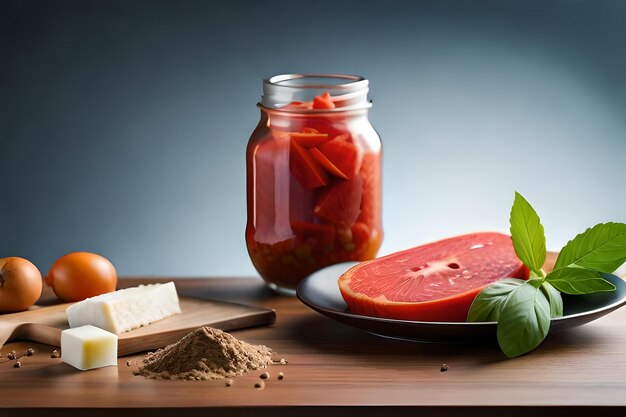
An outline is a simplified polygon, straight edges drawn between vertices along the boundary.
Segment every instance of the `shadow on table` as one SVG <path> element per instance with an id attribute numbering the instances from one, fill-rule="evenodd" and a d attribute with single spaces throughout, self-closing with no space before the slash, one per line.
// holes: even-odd
<path id="1" fill-rule="evenodd" d="M 383 356 L 394 362 L 407 362 L 407 358 L 442 362 L 460 360 L 474 364 L 497 363 L 508 360 L 495 342 L 459 344 L 443 343 L 432 343 L 392 339 L 371 334 L 359 329 L 343 324 L 320 315 L 295 318 L 287 330 L 292 340 L 308 349 L 342 355 L 356 356 Z M 531 355 L 557 355 L 562 352 L 583 351 L 603 343 L 608 334 L 599 329 L 588 326 L 550 335 Z"/>

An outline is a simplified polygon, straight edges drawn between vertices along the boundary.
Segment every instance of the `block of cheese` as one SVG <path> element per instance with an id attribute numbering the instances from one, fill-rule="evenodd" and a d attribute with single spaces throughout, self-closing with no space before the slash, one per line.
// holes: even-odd
<path id="1" fill-rule="evenodd" d="M 113 292 L 86 299 L 67 308 L 66 312 L 70 327 L 77 327 L 89 324 L 114 333 L 119 334 L 151 323 L 181 312 L 175 286 L 173 282 L 162 284 L 143 285 Z"/>
<path id="2" fill-rule="evenodd" d="M 81 370 L 85 370 L 109 366 L 117 366 L 117 347 L 118 339 L 116 335 L 91 325 L 84 326 L 63 330 L 61 334 L 61 344 L 62 360 L 72 366 Z"/>

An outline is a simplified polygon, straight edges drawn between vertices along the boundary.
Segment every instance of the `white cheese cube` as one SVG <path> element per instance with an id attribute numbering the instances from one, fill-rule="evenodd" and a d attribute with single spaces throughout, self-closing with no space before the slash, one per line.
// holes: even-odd
<path id="1" fill-rule="evenodd" d="M 114 333 L 119 334 L 151 323 L 181 312 L 175 286 L 173 282 L 162 284 L 153 284 L 124 289 L 86 299 L 71 306 L 66 310 L 70 327 L 77 327 L 89 324 Z"/>
<path id="2" fill-rule="evenodd" d="M 85 326 L 63 330 L 61 336 L 61 344 L 62 360 L 77 369 L 84 370 L 117 365 L 117 353 L 118 339 L 116 335 L 91 325 L 85 325 Z"/>

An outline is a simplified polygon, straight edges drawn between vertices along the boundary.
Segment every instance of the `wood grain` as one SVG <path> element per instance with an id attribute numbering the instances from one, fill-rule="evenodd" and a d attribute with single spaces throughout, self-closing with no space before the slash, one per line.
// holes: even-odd
<path id="1" fill-rule="evenodd" d="M 187 297 L 180 297 L 180 304 L 182 312 L 146 326 L 123 333 L 118 336 L 118 356 L 124 356 L 130 354 L 159 348 L 175 342 L 191 331 L 199 327 L 207 325 L 225 330 L 231 330 L 260 325 L 272 324 L 275 320 L 275 313 L 272 309 L 227 302 Z M 69 327 L 67 320 L 66 309 L 71 303 L 41 307 L 35 306 L 32 310 L 0 316 L 0 347 L 5 341 L 19 339 L 33 341 L 59 347 L 62 330 Z"/>
<path id="2" fill-rule="evenodd" d="M 626 405 L 626 308 L 579 328 L 551 336 L 534 353 L 508 361 L 495 345 L 432 345 L 382 339 L 336 322 L 307 309 L 297 299 L 273 294 L 258 278 L 176 279 L 180 293 L 253 304 L 277 309 L 276 325 L 235 331 L 234 335 L 251 343 L 266 344 L 278 352 L 277 359 L 286 358 L 289 364 L 270 367 L 271 377 L 262 391 L 254 388 L 260 372 L 255 372 L 235 379 L 234 385 L 228 388 L 220 381 L 170 381 L 148 380 L 131 374 L 141 355 L 131 356 L 132 366 L 126 366 L 126 358 L 120 359 L 118 367 L 81 372 L 49 357 L 51 346 L 20 342 L 4 346 L 2 353 L 33 346 L 38 353 L 23 360 L 22 368 L 14 369 L 11 363 L 0 363 L 0 381 L 4 381 L 0 393 L 0 414 L 14 415 L 85 415 L 87 407 L 90 416 L 109 415 L 114 408 L 136 415 L 156 416 L 182 413 L 186 416 L 307 416 L 311 415 L 372 416 L 495 416 L 624 415 Z M 123 282 L 128 286 L 156 279 L 132 279 Z M 275 378 L 280 370 L 286 375 L 282 382 Z M 448 365 L 448 372 L 439 372 L 442 362 Z"/>

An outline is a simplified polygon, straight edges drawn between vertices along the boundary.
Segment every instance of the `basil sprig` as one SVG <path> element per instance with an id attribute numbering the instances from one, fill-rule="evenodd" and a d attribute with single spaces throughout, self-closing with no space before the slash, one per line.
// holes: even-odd
<path id="1" fill-rule="evenodd" d="M 542 275 L 541 269 L 546 259 L 546 241 L 544 229 L 536 212 L 533 208 L 520 194 L 516 192 L 514 202 L 510 215 L 510 231 L 515 251 L 519 259 L 532 271 L 538 275 Z"/>
<path id="2" fill-rule="evenodd" d="M 615 290 L 615 285 L 603 278 L 603 273 L 612 273 L 626 261 L 626 224 L 620 223 L 599 224 L 576 236 L 560 252 L 553 270 L 547 274 L 542 269 L 546 256 L 546 242 L 544 229 L 536 212 L 524 197 L 516 192 L 510 216 L 510 230 L 515 253 L 531 272 L 528 280 L 509 278 L 497 281 L 481 291 L 472 303 L 468 316 L 468 322 L 497 321 L 497 340 L 504 354 L 510 359 L 530 352 L 542 343 L 549 331 L 552 318 L 563 316 L 563 301 L 560 293 L 576 295 Z"/>
<path id="3" fill-rule="evenodd" d="M 560 252 L 554 267 L 554 270 L 569 266 L 576 266 L 607 273 L 612 273 L 626 261 L 626 224 L 620 223 L 603 223 L 595 226 L 578 235 L 572 240 L 567 243 Z"/>

